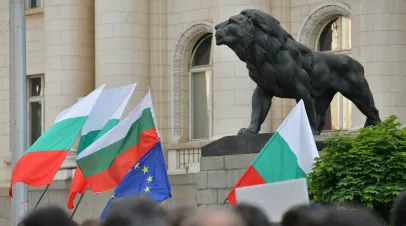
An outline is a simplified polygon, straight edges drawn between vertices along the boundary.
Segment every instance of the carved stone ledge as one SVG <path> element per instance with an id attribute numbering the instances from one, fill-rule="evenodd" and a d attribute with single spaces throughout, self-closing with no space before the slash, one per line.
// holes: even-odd
<path id="1" fill-rule="evenodd" d="M 191 48 L 195 41 L 203 35 L 208 33 L 212 33 L 213 29 L 212 23 L 208 21 L 203 21 L 205 22 L 200 22 L 189 27 L 181 36 L 176 45 L 173 55 L 172 71 L 171 98 L 171 113 L 172 111 L 171 120 L 171 141 L 176 144 L 183 135 L 183 119 L 184 105 L 183 101 L 184 91 L 184 86 L 183 77 L 185 76 L 183 70 L 184 68 L 185 56 L 189 56 L 188 47 Z"/>
<path id="2" fill-rule="evenodd" d="M 297 36 L 297 40 L 301 43 L 307 46 L 312 49 L 316 49 L 317 38 L 323 28 L 329 21 L 338 16 L 343 16 L 349 18 L 351 18 L 350 7 L 340 2 L 331 2 L 324 4 L 322 4 L 311 13 L 310 14 L 302 25 L 300 30 Z"/>

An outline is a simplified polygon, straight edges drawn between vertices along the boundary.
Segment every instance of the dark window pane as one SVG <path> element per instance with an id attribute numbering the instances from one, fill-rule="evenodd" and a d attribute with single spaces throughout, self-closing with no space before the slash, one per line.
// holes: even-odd
<path id="1" fill-rule="evenodd" d="M 212 40 L 212 35 L 208 35 L 210 36 L 206 36 L 200 41 L 199 41 L 195 47 L 196 49 L 192 61 L 192 67 L 197 66 L 209 65 L 210 63 L 211 46 Z"/>
<path id="2" fill-rule="evenodd" d="M 41 0 L 30 0 L 31 6 L 31 8 L 35 8 L 40 7 L 39 2 Z"/>
<path id="3" fill-rule="evenodd" d="M 40 96 L 42 95 L 41 78 L 39 77 L 37 78 L 30 78 L 30 94 L 29 92 L 30 97 L 36 96 Z"/>
<path id="4" fill-rule="evenodd" d="M 333 33 L 332 28 L 332 24 L 338 19 L 336 18 L 335 18 L 326 25 L 323 30 L 320 36 L 318 44 L 318 50 L 321 51 L 331 51 L 332 49 L 332 35 Z"/>
<path id="5" fill-rule="evenodd" d="M 29 133 L 30 141 L 30 145 L 31 145 L 41 136 L 42 130 L 42 106 L 41 102 L 30 102 L 29 104 L 29 108 L 30 116 L 29 114 L 30 124 L 30 129 Z"/>

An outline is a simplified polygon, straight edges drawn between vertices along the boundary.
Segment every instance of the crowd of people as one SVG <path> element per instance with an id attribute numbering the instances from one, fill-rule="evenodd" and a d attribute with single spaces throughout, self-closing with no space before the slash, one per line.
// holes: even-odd
<path id="1" fill-rule="evenodd" d="M 254 206 L 246 204 L 240 204 L 230 209 L 226 208 L 206 209 L 189 207 L 185 206 L 166 209 L 150 199 L 143 197 L 132 197 L 128 198 L 114 200 L 108 210 L 106 217 L 103 221 L 96 219 L 89 219 L 79 224 L 71 219 L 67 213 L 61 208 L 56 206 L 50 206 L 36 209 L 29 214 L 18 226 L 278 226 L 322 226 L 326 225 L 331 226 L 382 226 L 386 224 L 370 211 L 363 208 L 353 207 L 322 206 L 316 205 L 302 205 L 293 207 L 284 213 L 281 222 L 274 222 L 260 209 Z M 406 191 L 395 200 L 390 223 L 391 226 L 401 226 L 406 225 Z"/>

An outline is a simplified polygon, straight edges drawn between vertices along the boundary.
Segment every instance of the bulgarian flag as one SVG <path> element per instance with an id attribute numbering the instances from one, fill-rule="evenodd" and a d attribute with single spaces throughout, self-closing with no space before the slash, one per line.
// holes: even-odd
<path id="1" fill-rule="evenodd" d="M 130 114 L 127 118 L 123 120 L 116 126 L 93 143 L 83 151 L 77 155 L 77 163 L 88 183 L 91 190 L 95 193 L 107 191 L 117 186 L 121 181 L 133 165 L 137 162 L 149 151 L 156 145 L 159 140 L 159 136 L 158 131 L 155 125 L 155 119 L 151 95 L 149 91 L 141 102 Z"/>
<path id="2" fill-rule="evenodd" d="M 77 152 L 78 154 L 88 147 L 92 143 L 110 130 L 118 124 L 136 86 L 136 84 L 132 84 L 126 86 L 105 90 L 102 93 L 83 127 L 81 136 Z M 68 199 L 67 206 L 70 209 L 74 208 L 73 202 L 78 192 L 79 193 L 84 194 L 88 186 L 88 185 L 79 167 L 77 167 L 73 179 Z"/>
<path id="3" fill-rule="evenodd" d="M 21 182 L 33 186 L 43 186 L 51 183 L 65 158 L 78 136 L 89 115 L 102 92 L 105 85 L 103 85 L 98 88 L 75 104 L 58 115 L 53 125 L 41 136 L 37 140 L 25 153 L 19 160 L 15 166 L 11 178 L 9 194 L 12 198 L 12 186 L 17 182 Z"/>
<path id="4" fill-rule="evenodd" d="M 302 99 L 295 107 L 282 124 L 263 148 L 225 198 L 233 205 L 237 204 L 235 188 L 276 182 L 302 178 L 306 178 L 308 173 L 312 172 L 312 165 L 315 158 L 319 156 L 318 152 L 311 129 L 305 109 Z"/>

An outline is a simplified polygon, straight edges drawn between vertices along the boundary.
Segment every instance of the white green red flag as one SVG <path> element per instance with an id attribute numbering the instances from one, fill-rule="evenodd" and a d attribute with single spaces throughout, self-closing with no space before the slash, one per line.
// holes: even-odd
<path id="1" fill-rule="evenodd" d="M 304 178 L 312 171 L 312 165 L 315 159 L 319 155 L 308 119 L 303 101 L 301 100 L 287 117 L 246 170 L 239 180 L 225 198 L 233 205 L 237 204 L 235 189 L 240 187 L 251 186 L 260 184 L 277 182 L 295 179 Z"/>
<path id="2" fill-rule="evenodd" d="M 78 136 L 89 115 L 100 96 L 105 86 L 104 84 L 98 88 L 69 108 L 65 110 L 57 116 L 53 125 L 41 136 L 34 143 L 19 160 L 13 170 L 10 185 L 9 195 L 12 197 L 12 186 L 17 182 L 21 182 L 33 186 L 43 186 L 51 183 L 65 158 Z"/>
<path id="3" fill-rule="evenodd" d="M 79 154 L 91 144 L 118 124 L 136 86 L 136 84 L 129 85 L 116 88 L 103 90 L 103 91 L 82 129 L 82 133 L 78 147 L 77 153 Z M 88 186 L 88 185 L 79 167 L 77 167 L 73 178 L 68 199 L 67 206 L 70 209 L 74 208 L 73 203 L 77 193 L 84 194 Z"/>
<path id="4" fill-rule="evenodd" d="M 155 123 L 155 119 L 151 95 L 149 91 L 139 105 L 131 112 L 129 116 L 101 137 L 80 153 L 77 156 L 77 163 L 88 183 L 91 190 L 96 193 L 106 191 L 116 187 L 121 181 L 133 165 L 137 162 L 149 151 L 156 145 L 160 138 Z"/>

